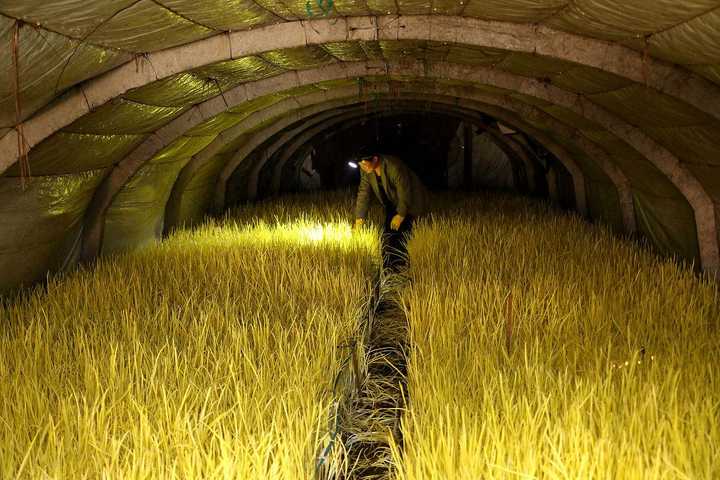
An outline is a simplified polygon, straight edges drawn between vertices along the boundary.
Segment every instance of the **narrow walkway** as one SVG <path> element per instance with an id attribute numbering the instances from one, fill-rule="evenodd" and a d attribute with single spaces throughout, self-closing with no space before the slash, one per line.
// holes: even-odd
<path id="1" fill-rule="evenodd" d="M 402 448 L 401 415 L 407 401 L 406 379 L 408 326 L 407 319 L 399 303 L 399 293 L 408 281 L 405 275 L 393 274 L 376 277 L 375 288 L 363 316 L 360 337 L 354 345 L 355 354 L 350 356 L 344 366 L 344 375 L 347 392 L 340 396 L 336 395 L 338 402 L 335 414 L 336 432 L 337 439 L 325 453 L 328 458 L 325 465 L 318 472 L 318 478 L 338 480 L 347 479 L 391 479 L 395 471 L 391 449 L 391 438 L 398 447 Z M 346 381 L 351 376 L 356 379 L 352 382 Z"/>

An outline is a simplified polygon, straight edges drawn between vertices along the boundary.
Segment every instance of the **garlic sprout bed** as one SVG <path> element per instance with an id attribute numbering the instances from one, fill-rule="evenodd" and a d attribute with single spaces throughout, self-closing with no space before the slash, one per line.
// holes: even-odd
<path id="1" fill-rule="evenodd" d="M 445 210 L 418 224 L 409 247 L 411 284 L 402 294 L 410 326 L 409 406 L 403 417 L 404 450 L 395 452 L 400 479 L 555 478 L 720 478 L 720 340 L 717 286 L 669 260 L 664 260 L 572 215 L 560 214 L 543 205 L 514 197 L 479 195 L 469 198 L 456 197 Z"/>
<path id="2" fill-rule="evenodd" d="M 128 254 L 101 259 L 95 267 L 50 279 L 46 289 L 38 288 L 0 308 L 0 478 L 279 478 L 290 479 L 309 478 L 313 473 L 315 456 L 327 433 L 327 419 L 331 401 L 330 386 L 342 352 L 336 347 L 354 334 L 357 310 L 366 294 L 379 247 L 377 231 L 369 229 L 353 235 L 350 226 L 352 199 L 343 193 L 262 203 L 233 211 L 222 220 L 210 221 L 195 230 L 178 232 L 165 241 Z"/>
<path id="3" fill-rule="evenodd" d="M 48 283 L 0 305 L 0 478 L 191 478 L 296 479 L 313 477 L 318 453 L 329 443 L 334 379 L 348 353 L 341 347 L 359 338 L 361 316 L 379 260 L 379 231 L 374 227 L 351 232 L 352 195 L 323 193 L 258 203 L 130 253 L 103 258 L 95 266 L 49 278 Z M 403 479 L 552 478 L 720 478 L 720 341 L 717 285 L 684 267 L 543 203 L 517 197 L 489 194 L 437 196 L 435 213 L 419 221 L 409 245 L 409 278 L 396 293 L 408 322 L 407 379 L 401 437 L 386 431 L 397 478 Z M 368 370 L 369 360 L 362 358 L 361 369 Z"/>

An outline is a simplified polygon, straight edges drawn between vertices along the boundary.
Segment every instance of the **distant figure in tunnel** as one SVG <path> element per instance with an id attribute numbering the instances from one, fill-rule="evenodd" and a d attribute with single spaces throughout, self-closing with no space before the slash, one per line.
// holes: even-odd
<path id="1" fill-rule="evenodd" d="M 360 154 L 357 164 L 362 172 L 356 200 L 355 217 L 355 229 L 363 225 L 369 206 L 371 188 L 385 210 L 385 220 L 382 239 L 383 268 L 397 270 L 406 266 L 406 242 L 411 232 L 414 220 L 426 211 L 428 194 L 425 187 L 415 173 L 411 170 L 397 157 L 376 153 L 365 148 Z"/>

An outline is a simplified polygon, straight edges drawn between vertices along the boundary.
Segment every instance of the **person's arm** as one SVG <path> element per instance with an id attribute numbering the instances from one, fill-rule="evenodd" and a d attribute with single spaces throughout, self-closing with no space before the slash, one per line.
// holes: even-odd
<path id="1" fill-rule="evenodd" d="M 358 220 L 364 220 L 368 212 L 370 196 L 370 185 L 367 174 L 361 173 L 361 178 L 356 200 L 355 212 L 356 224 Z"/>

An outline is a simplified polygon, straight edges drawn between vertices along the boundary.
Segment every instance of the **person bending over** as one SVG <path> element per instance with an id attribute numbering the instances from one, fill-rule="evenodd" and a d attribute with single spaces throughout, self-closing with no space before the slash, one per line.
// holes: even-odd
<path id="1" fill-rule="evenodd" d="M 368 152 L 360 157 L 358 164 L 362 173 L 357 195 L 355 213 L 355 228 L 362 226 L 368 211 L 371 189 L 385 209 L 385 220 L 382 238 L 383 267 L 397 269 L 406 266 L 406 242 L 411 232 L 414 220 L 426 211 L 428 194 L 424 186 L 416 174 L 405 165 L 399 158 L 389 155 Z"/>

